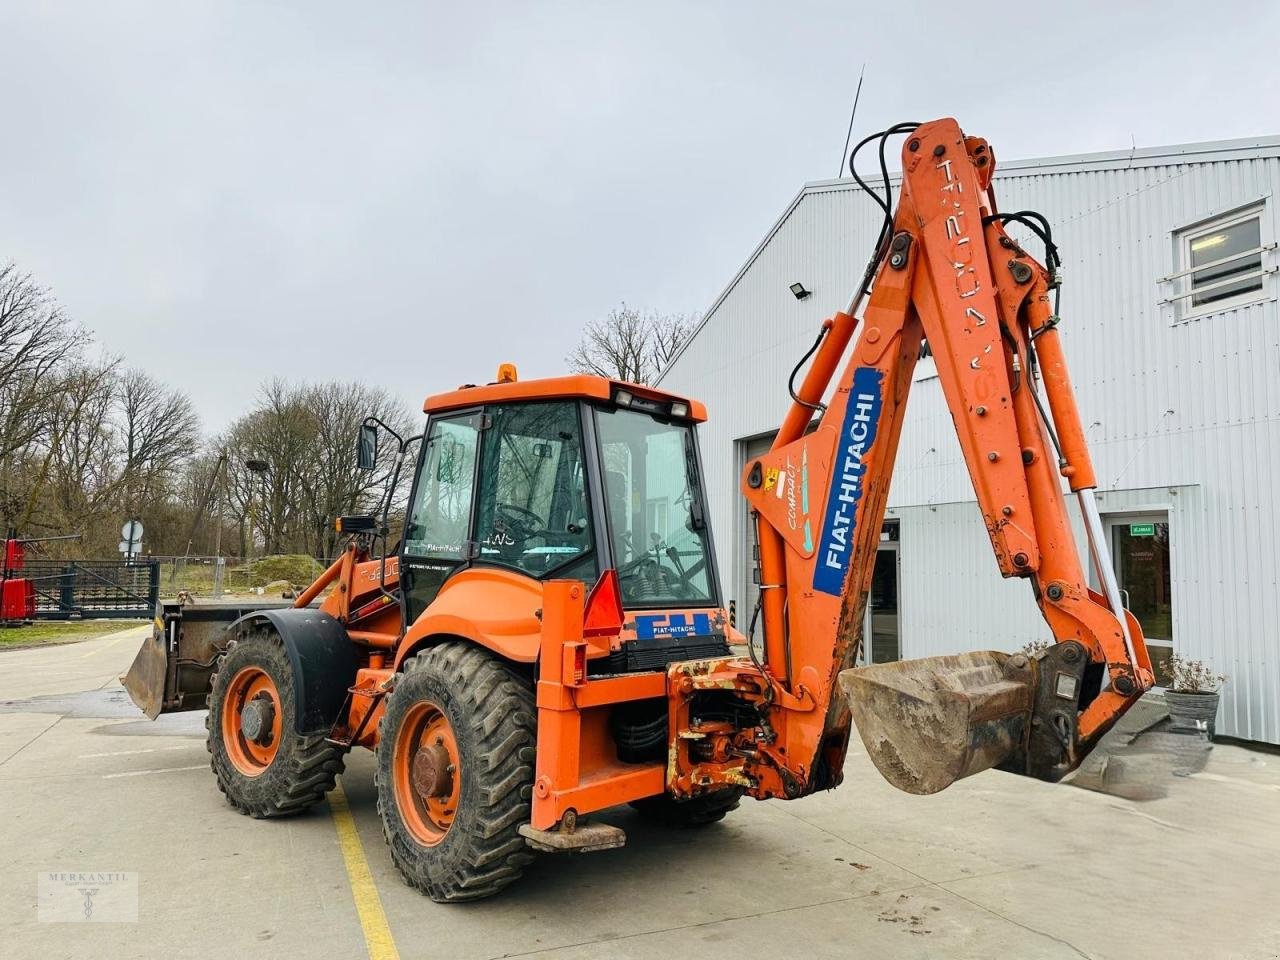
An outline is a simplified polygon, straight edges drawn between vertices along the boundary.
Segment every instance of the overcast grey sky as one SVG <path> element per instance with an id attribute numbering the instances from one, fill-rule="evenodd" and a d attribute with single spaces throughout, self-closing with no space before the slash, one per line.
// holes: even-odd
<path id="1" fill-rule="evenodd" d="M 621 301 L 663 311 L 704 311 L 803 182 L 835 175 L 858 69 L 869 65 L 856 127 L 860 135 L 896 121 L 951 115 L 1014 158 L 1260 135 L 1280 133 L 1276 56 L 1280 2 L 941 3 L 320 3 L 6 3 L 1 9 L 4 146 L 0 153 L 0 255 L 35 273 L 107 349 L 188 389 L 211 430 L 222 427 L 248 404 L 264 377 L 359 377 L 386 384 L 416 408 L 426 393 L 491 377 L 499 361 L 515 361 L 524 376 L 556 374 L 582 325 Z"/>

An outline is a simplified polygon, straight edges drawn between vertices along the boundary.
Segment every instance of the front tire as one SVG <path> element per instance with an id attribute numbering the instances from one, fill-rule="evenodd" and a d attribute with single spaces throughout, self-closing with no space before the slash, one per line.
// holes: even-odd
<path id="1" fill-rule="evenodd" d="M 532 687 L 483 650 L 467 642 L 446 642 L 407 659 L 381 720 L 376 773 L 379 811 L 393 860 L 406 881 L 440 903 L 489 897 L 519 878 L 534 856 L 517 829 L 530 820 L 536 746 L 536 708 Z"/>
<path id="2" fill-rule="evenodd" d="M 261 819 L 299 814 L 320 801 L 333 787 L 344 766 L 344 751 L 326 742 L 324 734 L 304 736 L 295 732 L 295 719 L 297 708 L 292 667 L 280 637 L 273 631 L 259 631 L 231 642 L 220 660 L 212 682 L 207 720 L 207 747 L 218 786 L 230 804 L 244 814 Z"/>

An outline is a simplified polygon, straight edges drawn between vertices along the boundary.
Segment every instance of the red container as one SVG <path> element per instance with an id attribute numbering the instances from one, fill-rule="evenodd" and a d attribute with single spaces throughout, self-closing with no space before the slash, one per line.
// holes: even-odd
<path id="1" fill-rule="evenodd" d="M 33 619 L 35 615 L 35 595 L 34 582 L 28 579 L 16 578 L 5 580 L 0 585 L 0 620 L 26 620 Z"/>
<path id="2" fill-rule="evenodd" d="M 21 570 L 24 564 L 24 554 L 23 541 L 16 539 L 5 539 L 4 544 L 4 570 L 10 573 Z"/>

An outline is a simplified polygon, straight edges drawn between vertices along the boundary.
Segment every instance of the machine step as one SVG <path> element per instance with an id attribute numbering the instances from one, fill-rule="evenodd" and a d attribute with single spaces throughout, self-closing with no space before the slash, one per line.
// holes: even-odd
<path id="1" fill-rule="evenodd" d="M 380 689 L 371 689 L 367 687 L 354 686 L 348 689 L 347 696 L 332 729 L 326 739 L 327 743 L 345 749 L 350 749 L 361 737 L 378 704 L 386 695 L 387 691 Z M 371 701 L 354 732 L 348 729 L 345 722 L 354 698 L 358 696 Z"/>
<path id="2" fill-rule="evenodd" d="M 577 822 L 572 832 L 561 829 L 539 830 L 526 823 L 520 826 L 519 831 L 529 846 L 542 852 L 555 853 L 585 853 L 624 847 L 626 840 L 625 831 L 618 827 L 598 821 Z"/>

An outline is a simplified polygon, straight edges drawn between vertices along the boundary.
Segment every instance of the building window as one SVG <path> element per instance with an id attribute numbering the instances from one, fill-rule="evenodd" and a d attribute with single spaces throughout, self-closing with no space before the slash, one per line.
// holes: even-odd
<path id="1" fill-rule="evenodd" d="M 1186 235 L 1186 267 L 1193 271 L 1190 275 L 1191 306 L 1195 308 L 1241 297 L 1262 290 L 1261 218 L 1255 211 L 1244 218 L 1214 225 Z"/>
<path id="2" fill-rule="evenodd" d="M 1175 247 L 1178 258 L 1178 271 L 1162 280 L 1172 286 L 1165 301 L 1175 304 L 1177 319 L 1189 319 L 1234 308 L 1267 299 L 1272 266 L 1268 254 L 1276 244 L 1265 242 L 1261 204 L 1180 230 L 1177 234 Z"/>

